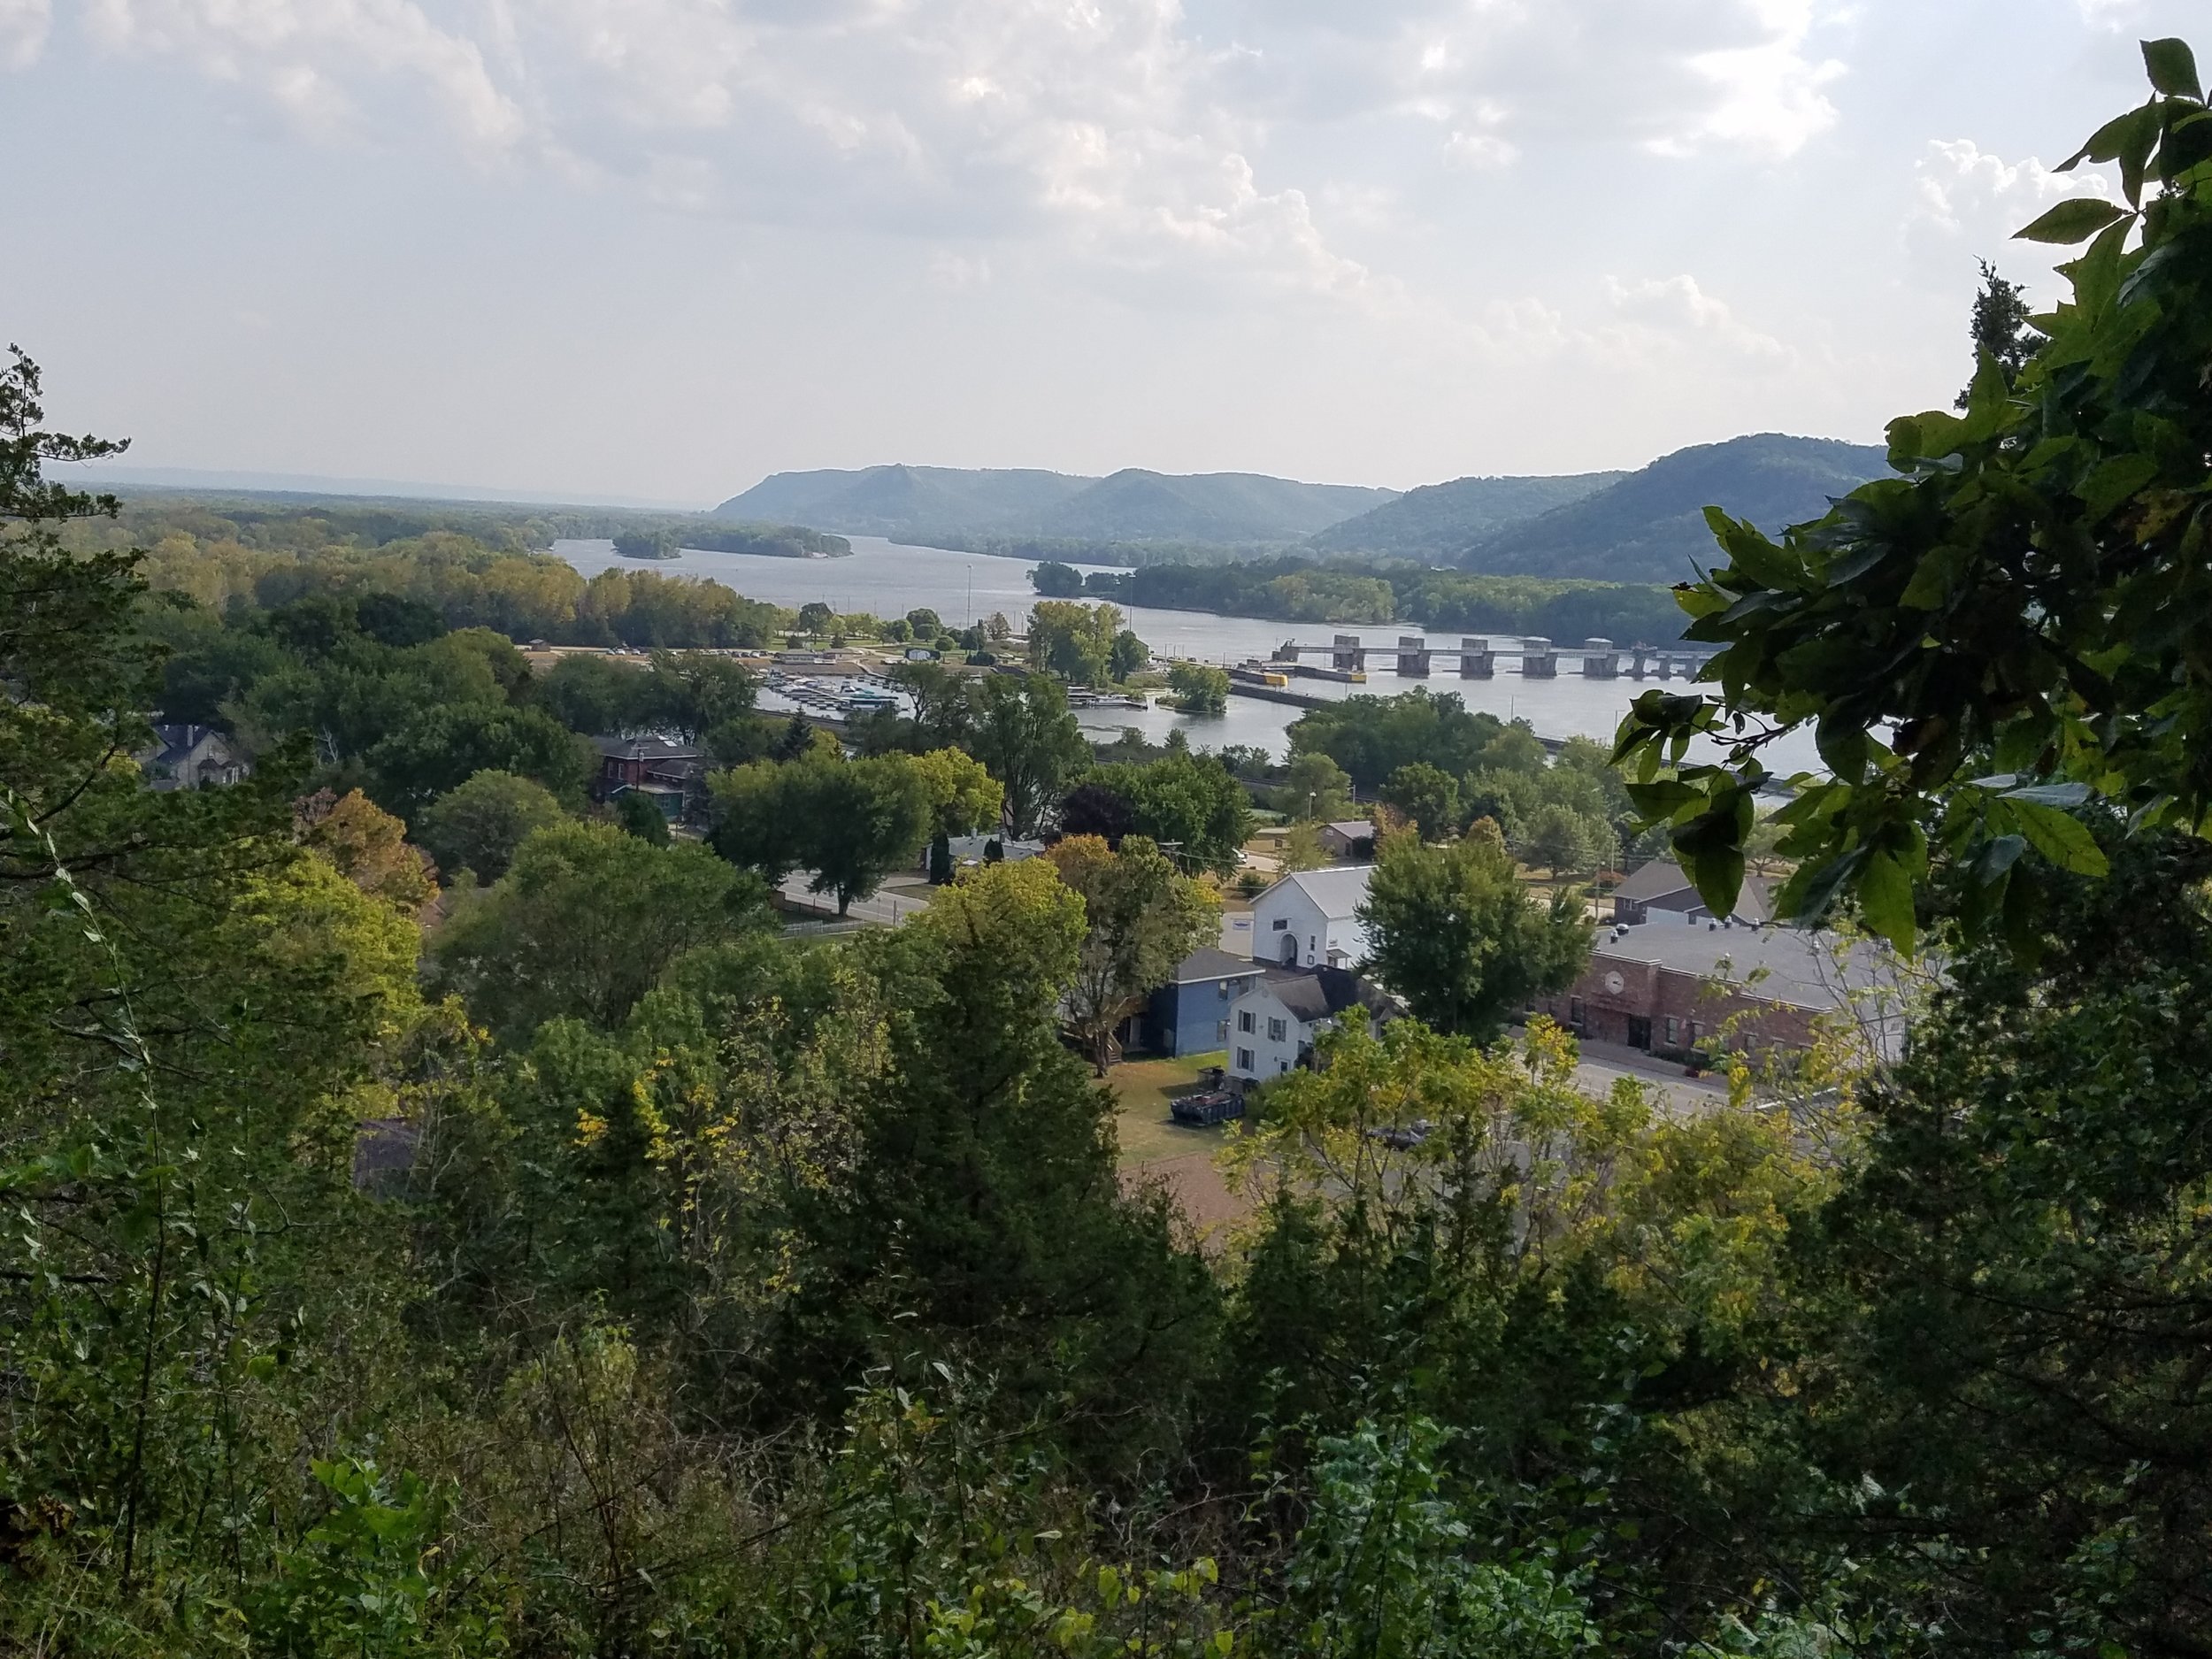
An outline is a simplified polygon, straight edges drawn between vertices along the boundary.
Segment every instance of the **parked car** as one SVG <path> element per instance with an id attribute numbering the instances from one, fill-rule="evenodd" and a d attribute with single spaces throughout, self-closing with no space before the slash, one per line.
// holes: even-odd
<path id="1" fill-rule="evenodd" d="M 1191 1126 L 1209 1126 L 1241 1117 L 1243 1113 L 1242 1101 L 1234 1094 L 1226 1090 L 1217 1089 L 1175 1099 L 1171 1104 L 1171 1115 L 1177 1123 Z"/>

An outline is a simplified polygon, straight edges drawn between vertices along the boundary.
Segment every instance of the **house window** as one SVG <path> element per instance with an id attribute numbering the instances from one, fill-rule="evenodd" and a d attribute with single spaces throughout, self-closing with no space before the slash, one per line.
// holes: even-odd
<path id="1" fill-rule="evenodd" d="M 1664 1024 L 1665 1042 L 1670 1048 L 1678 1046 L 1678 1019 L 1675 1017 L 1666 1017 Z"/>
<path id="2" fill-rule="evenodd" d="M 1239 1048 L 1236 1052 L 1236 1067 L 1240 1071 L 1249 1073 L 1256 1071 L 1256 1068 L 1253 1052 L 1247 1048 Z"/>
<path id="3" fill-rule="evenodd" d="M 1256 1026 L 1255 1015 L 1250 1010 L 1238 1011 L 1237 1018 L 1237 1027 L 1240 1033 L 1248 1034 L 1254 1033 Z"/>
<path id="4" fill-rule="evenodd" d="M 1579 997 L 1571 997 L 1569 1004 L 1569 1022 L 1571 1025 L 1579 1026 L 1585 1022 L 1586 1013 L 1584 1000 Z"/>
<path id="5" fill-rule="evenodd" d="M 1229 1021 L 1225 1020 L 1217 1022 L 1215 1041 L 1225 1044 L 1230 1033 Z"/>
<path id="6" fill-rule="evenodd" d="M 1273 920 L 1271 925 L 1271 931 L 1278 932 L 1286 931 L 1288 925 L 1288 918 L 1279 918 Z"/>
<path id="7" fill-rule="evenodd" d="M 1269 1041 L 1272 1042 L 1282 1042 L 1286 1035 L 1286 1023 L 1283 1019 L 1271 1018 L 1268 1022 L 1267 1033 Z"/>
<path id="8" fill-rule="evenodd" d="M 1286 1074 L 1290 1068 L 1289 1063 L 1279 1061 L 1279 1074 Z"/>
<path id="9" fill-rule="evenodd" d="M 1232 994 L 1231 982 L 1225 979 L 1217 982 L 1217 994 L 1220 999 L 1225 1001 L 1230 999 Z"/>

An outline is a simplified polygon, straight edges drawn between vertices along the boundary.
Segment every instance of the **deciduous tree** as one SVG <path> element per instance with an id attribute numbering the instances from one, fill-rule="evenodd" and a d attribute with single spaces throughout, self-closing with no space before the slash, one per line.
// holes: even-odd
<path id="1" fill-rule="evenodd" d="M 1092 1059 L 1096 1074 L 1102 1077 L 1119 1052 L 1116 1031 L 1173 972 L 1179 962 L 1218 931 L 1218 905 L 1204 890 L 1180 874 L 1148 838 L 1131 835 L 1116 852 L 1096 836 L 1070 836 L 1055 844 L 1046 855 L 1064 882 L 1084 899 L 1086 930 L 1067 999 L 1067 1029 Z"/>

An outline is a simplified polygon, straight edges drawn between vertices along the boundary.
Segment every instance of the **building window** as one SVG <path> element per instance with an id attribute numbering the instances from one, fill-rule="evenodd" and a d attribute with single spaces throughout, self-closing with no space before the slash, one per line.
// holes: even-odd
<path id="1" fill-rule="evenodd" d="M 1579 997 L 1571 997 L 1569 1003 L 1569 1022 L 1571 1025 L 1579 1026 L 1585 1023 L 1586 1012 L 1584 1000 Z"/>
<path id="2" fill-rule="evenodd" d="M 1279 1074 L 1286 1074 L 1290 1068 L 1289 1063 L 1279 1061 Z"/>
<path id="3" fill-rule="evenodd" d="M 1271 925 L 1271 931 L 1278 932 L 1286 931 L 1288 925 L 1288 918 L 1279 918 L 1273 920 Z"/>
<path id="4" fill-rule="evenodd" d="M 1664 1023 L 1665 1042 L 1671 1048 L 1678 1046 L 1679 1037 L 1678 1019 L 1675 1017 L 1666 1017 Z"/>
<path id="5" fill-rule="evenodd" d="M 1229 1023 L 1225 1020 L 1217 1022 L 1215 1041 L 1225 1044 L 1230 1033 Z"/>
<path id="6" fill-rule="evenodd" d="M 1286 1023 L 1283 1019 L 1271 1018 L 1268 1022 L 1267 1032 L 1268 1039 L 1272 1042 L 1280 1042 L 1285 1040 L 1286 1033 Z"/>
<path id="7" fill-rule="evenodd" d="M 1240 1071 L 1249 1073 L 1256 1071 L 1253 1054 L 1250 1049 L 1240 1048 L 1236 1051 L 1236 1067 Z"/>
<path id="8" fill-rule="evenodd" d="M 1230 999 L 1232 994 L 1231 982 L 1225 979 L 1217 982 L 1217 993 L 1220 999 L 1225 1001 Z"/>
<path id="9" fill-rule="evenodd" d="M 1240 1033 L 1248 1034 L 1253 1033 L 1256 1027 L 1255 1016 L 1251 1010 L 1239 1010 L 1237 1017 L 1237 1027 Z"/>

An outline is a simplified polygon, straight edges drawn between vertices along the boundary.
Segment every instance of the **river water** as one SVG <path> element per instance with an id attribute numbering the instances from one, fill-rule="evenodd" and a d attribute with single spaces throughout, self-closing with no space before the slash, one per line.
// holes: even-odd
<path id="1" fill-rule="evenodd" d="M 551 549 L 588 576 L 614 566 L 714 578 L 749 598 L 793 608 L 818 600 L 840 613 L 866 612 L 888 618 L 926 606 L 954 628 L 1002 612 L 1019 632 L 1036 596 L 1027 577 L 1033 562 L 890 542 L 883 538 L 855 535 L 850 557 L 803 560 L 686 549 L 672 559 L 645 562 L 620 559 L 608 540 L 557 540 Z M 1228 664 L 1269 655 L 1280 641 L 1326 642 L 1337 631 L 1358 634 L 1369 648 L 1368 681 L 1359 687 L 1311 679 L 1293 681 L 1294 690 L 1330 698 L 1363 692 L 1386 696 L 1421 684 L 1504 718 L 1525 718 L 1542 737 L 1584 735 L 1609 741 L 1632 697 L 1658 682 L 1586 679 L 1563 666 L 1559 678 L 1525 680 L 1509 663 L 1493 680 L 1460 680 L 1455 658 L 1440 660 L 1428 681 L 1397 677 L 1391 652 L 1399 636 L 1425 633 L 1414 625 L 1336 625 L 1285 622 L 1124 605 L 1128 625 L 1156 653 Z M 1086 729 L 1107 733 L 1133 726 L 1156 743 L 1179 726 L 1196 749 L 1245 745 L 1284 755 L 1286 726 L 1303 711 L 1294 706 L 1234 695 L 1221 716 L 1192 717 L 1156 704 L 1147 710 L 1082 710 L 1078 718 Z M 1770 764 L 1816 765 L 1808 741 L 1802 754 L 1776 754 Z M 1425 634 L 1433 647 L 1457 650 L 1462 634 Z"/>

